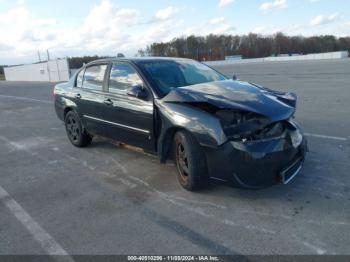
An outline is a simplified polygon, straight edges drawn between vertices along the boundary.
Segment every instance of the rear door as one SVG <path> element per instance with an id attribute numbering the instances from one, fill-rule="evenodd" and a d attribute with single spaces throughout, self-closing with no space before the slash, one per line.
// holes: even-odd
<path id="1" fill-rule="evenodd" d="M 119 141 L 136 146 L 144 148 L 147 150 L 153 151 L 155 148 L 153 132 L 153 96 L 146 86 L 140 75 L 132 64 L 127 62 L 116 62 L 112 63 L 108 77 L 108 91 L 105 95 L 105 101 L 103 119 L 107 121 L 109 136 Z M 128 91 L 136 86 L 142 86 L 148 93 L 146 98 L 139 98 L 128 95 Z"/>
<path id="2" fill-rule="evenodd" d="M 104 90 L 106 86 L 105 80 L 108 64 L 94 64 L 86 67 L 82 83 L 82 87 L 79 93 L 77 93 L 75 97 L 78 102 L 79 112 L 88 131 L 94 134 L 106 135 L 105 129 L 100 120 L 104 109 Z"/>

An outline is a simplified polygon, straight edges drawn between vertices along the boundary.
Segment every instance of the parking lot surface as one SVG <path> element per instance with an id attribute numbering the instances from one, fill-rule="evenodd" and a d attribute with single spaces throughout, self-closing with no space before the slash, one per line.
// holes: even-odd
<path id="1" fill-rule="evenodd" d="M 67 139 L 63 124 L 57 119 L 52 102 L 52 92 L 53 84 L 21 82 L 0 82 L 0 254 L 240 254 L 350 254 L 350 103 L 350 60 L 335 61 L 283 62 L 262 63 L 217 67 L 219 71 L 231 76 L 234 71 L 240 79 L 257 83 L 279 90 L 296 92 L 299 98 L 296 119 L 303 127 L 308 136 L 310 150 L 303 171 L 291 183 L 256 191 L 237 189 L 224 184 L 214 184 L 208 189 L 193 194 L 182 189 L 176 179 L 175 168 L 172 163 L 160 164 L 157 157 L 117 145 L 101 138 L 96 139 L 91 146 L 81 149 L 73 147 Z"/>

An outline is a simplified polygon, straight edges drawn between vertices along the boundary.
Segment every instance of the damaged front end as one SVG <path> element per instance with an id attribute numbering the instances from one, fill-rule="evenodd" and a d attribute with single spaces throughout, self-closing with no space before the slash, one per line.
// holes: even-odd
<path id="1" fill-rule="evenodd" d="M 268 117 L 255 113 L 229 109 L 215 110 L 211 107 L 211 112 L 219 119 L 227 141 L 216 148 L 205 148 L 211 176 L 218 179 L 232 181 L 235 185 L 246 188 L 263 188 L 278 183 L 286 184 L 294 178 L 300 171 L 304 161 L 307 149 L 307 142 L 303 135 L 299 126 L 290 118 L 283 120 L 271 121 Z M 199 106 L 202 110 L 204 106 Z"/>
<path id="2" fill-rule="evenodd" d="M 217 179 L 231 181 L 238 186 L 248 188 L 263 188 L 280 182 L 286 184 L 299 172 L 304 161 L 307 148 L 307 143 L 299 126 L 292 120 L 295 110 L 297 97 L 291 93 L 276 92 L 256 85 L 237 81 L 221 81 L 182 88 L 178 88 L 162 99 L 161 106 L 164 119 L 168 126 L 181 126 L 187 129 L 195 136 L 205 152 L 210 176 Z M 188 121 L 184 125 L 176 121 L 180 116 Z"/>
<path id="3" fill-rule="evenodd" d="M 270 123 L 268 120 L 263 117 L 248 114 L 244 117 L 245 121 L 227 126 L 223 125 L 224 132 L 227 135 L 228 141 L 214 150 L 207 148 L 206 153 L 212 176 L 218 178 L 231 181 L 236 185 L 247 188 L 263 188 L 278 183 L 286 184 L 300 171 L 304 161 L 307 149 L 307 142 L 302 133 L 298 125 L 290 119 Z"/>

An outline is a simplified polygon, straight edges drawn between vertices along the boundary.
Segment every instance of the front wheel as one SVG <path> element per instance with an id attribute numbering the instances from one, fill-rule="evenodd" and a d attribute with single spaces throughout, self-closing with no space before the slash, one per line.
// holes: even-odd
<path id="1" fill-rule="evenodd" d="M 174 149 L 175 161 L 178 173 L 178 180 L 181 185 L 187 190 L 194 191 L 199 189 L 208 183 L 208 170 L 205 155 L 199 144 L 191 134 L 185 131 L 179 131 L 175 134 L 174 141 Z"/>
<path id="2" fill-rule="evenodd" d="M 65 122 L 66 132 L 69 139 L 72 144 L 77 147 L 84 147 L 88 145 L 92 142 L 92 136 L 90 135 L 84 130 L 79 117 L 77 113 L 73 111 L 69 111 L 66 115 L 65 118 Z"/>

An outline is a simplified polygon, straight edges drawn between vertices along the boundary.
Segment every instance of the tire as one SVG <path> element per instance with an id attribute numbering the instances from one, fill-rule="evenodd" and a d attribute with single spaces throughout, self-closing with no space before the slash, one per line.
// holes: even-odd
<path id="1" fill-rule="evenodd" d="M 85 147 L 90 144 L 91 144 L 92 140 L 92 136 L 87 133 L 84 129 L 82 125 L 81 121 L 78 115 L 75 111 L 70 111 L 66 114 L 65 118 L 65 122 L 66 132 L 69 139 L 72 144 L 77 147 Z"/>
<path id="2" fill-rule="evenodd" d="M 191 134 L 185 131 L 178 131 L 174 137 L 174 152 L 175 162 L 177 169 L 177 174 L 178 180 L 182 187 L 189 191 L 194 191 L 200 189 L 208 184 L 208 170 L 205 155 L 199 144 Z"/>

